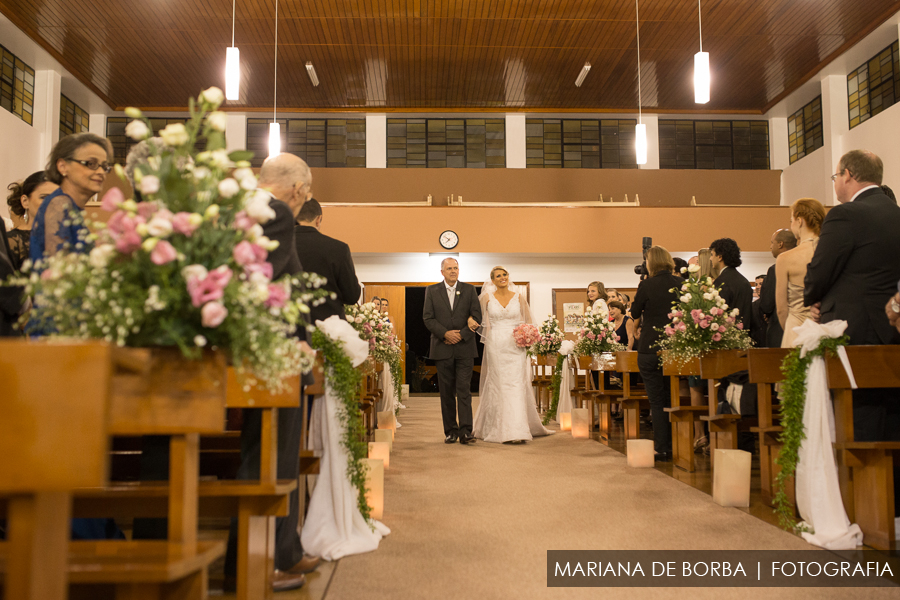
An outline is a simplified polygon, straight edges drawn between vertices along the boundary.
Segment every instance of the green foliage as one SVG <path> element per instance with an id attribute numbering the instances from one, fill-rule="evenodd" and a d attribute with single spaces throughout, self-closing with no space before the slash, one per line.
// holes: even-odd
<path id="1" fill-rule="evenodd" d="M 798 454 L 802 441 L 806 438 L 803 417 L 806 395 L 806 380 L 809 367 L 815 356 L 836 355 L 838 347 L 849 343 L 848 335 L 840 338 L 826 338 L 821 341 L 818 347 L 801 358 L 799 348 L 794 348 L 784 360 L 781 369 L 785 376 L 779 395 L 781 402 L 781 424 L 783 428 L 779 440 L 783 445 L 775 462 L 781 469 L 776 479 L 775 511 L 779 518 L 780 525 L 785 529 L 802 531 L 794 520 L 794 510 L 789 501 L 785 490 L 786 484 L 794 475 L 798 460 Z"/>
<path id="2" fill-rule="evenodd" d="M 363 460 L 368 454 L 368 445 L 365 440 L 366 432 L 359 409 L 357 395 L 360 385 L 361 374 L 353 365 L 343 349 L 343 344 L 328 337 L 317 329 L 312 332 L 310 345 L 322 353 L 325 366 L 325 376 L 327 384 L 342 402 L 337 412 L 343 428 L 342 444 L 348 452 L 348 478 L 353 486 L 358 490 L 358 508 L 367 522 L 371 523 L 370 509 L 365 498 L 366 488 L 365 484 L 367 468 Z"/>
<path id="3" fill-rule="evenodd" d="M 543 424 L 547 425 L 551 419 L 556 419 L 560 393 L 562 376 L 561 375 L 565 364 L 566 356 L 560 353 L 557 358 L 556 367 L 553 374 L 550 387 L 551 399 L 551 405 L 549 410 L 545 415 L 543 419 Z"/>

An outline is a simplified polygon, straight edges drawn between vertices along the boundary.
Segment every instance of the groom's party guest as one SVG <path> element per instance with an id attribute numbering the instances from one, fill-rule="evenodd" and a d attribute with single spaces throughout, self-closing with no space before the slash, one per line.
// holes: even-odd
<path id="1" fill-rule="evenodd" d="M 316 273 L 328 280 L 322 288 L 335 294 L 335 298 L 328 296 L 323 304 L 310 307 L 310 324 L 336 314 L 344 320 L 344 305 L 351 305 L 356 303 L 360 297 L 361 289 L 356 273 L 349 246 L 345 243 L 320 233 L 323 217 L 322 207 L 316 199 L 310 199 L 301 208 L 297 216 L 297 224 L 294 230 L 297 254 L 306 271 Z"/>
<path id="2" fill-rule="evenodd" d="M 472 319 L 476 325 L 482 323 L 482 311 L 474 286 L 459 281 L 459 265 L 455 258 L 445 258 L 441 264 L 442 282 L 427 287 L 423 311 L 424 324 L 431 333 L 431 340 L 429 358 L 435 360 L 437 364 L 445 442 L 449 444 L 458 441 L 463 444 L 469 444 L 475 441 L 473 434 L 473 420 L 471 404 L 471 380 L 474 364 L 474 358 L 478 356 L 475 333 L 469 325 Z"/>
<path id="3" fill-rule="evenodd" d="M 758 307 L 762 319 L 766 324 L 765 347 L 775 348 L 780 347 L 783 335 L 783 330 L 776 314 L 777 307 L 775 294 L 776 286 L 776 271 L 774 263 L 768 270 L 765 279 L 760 287 Z M 798 241 L 790 229 L 780 229 L 772 234 L 770 241 L 770 250 L 775 259 L 781 254 L 796 247 Z"/>
<path id="4" fill-rule="evenodd" d="M 641 334 L 637 342 L 639 370 L 645 385 L 651 408 L 656 456 L 656 460 L 666 461 L 671 459 L 672 450 L 671 429 L 664 409 L 671 404 L 669 384 L 663 374 L 655 345 L 660 336 L 659 330 L 669 323 L 669 315 L 673 301 L 677 301 L 677 292 L 683 283 L 682 278 L 674 274 L 674 262 L 668 251 L 660 246 L 652 246 L 647 253 L 647 266 L 649 277 L 640 282 L 631 310 L 631 317 L 640 321 Z"/>
<path id="5" fill-rule="evenodd" d="M 742 328 L 749 332 L 753 325 L 752 316 L 752 308 L 753 292 L 749 282 L 737 269 L 742 263 L 741 252 L 736 242 L 729 238 L 720 238 L 710 244 L 710 261 L 713 268 L 719 273 L 713 284 L 720 289 L 720 294 L 727 304 L 730 310 L 737 308 L 740 312 L 736 318 L 737 323 L 742 324 Z"/>
<path id="6" fill-rule="evenodd" d="M 266 159 L 259 174 L 258 188 L 270 194 L 270 205 L 276 216 L 263 225 L 263 234 L 280 245 L 266 257 L 273 267 L 273 278 L 300 273 L 302 268 L 297 252 L 294 227 L 297 217 L 305 203 L 311 198 L 312 175 L 305 161 L 290 153 L 282 153 Z M 276 518 L 275 545 L 275 572 L 272 580 L 273 590 L 278 591 L 300 588 L 305 582 L 305 574 L 317 568 L 320 559 L 304 555 L 298 532 L 299 497 L 296 487 L 289 497 L 289 516 Z M 279 408 L 278 413 L 278 440 L 277 479 L 298 479 L 299 469 L 300 437 L 303 425 L 302 410 L 298 408 Z M 260 463 L 261 410 L 245 409 L 241 435 L 241 464 L 236 479 L 258 479 Z M 225 565 L 226 587 L 231 588 L 236 571 L 237 525 L 233 519 L 229 538 Z M 298 338 L 305 339 L 305 328 L 299 327 L 297 333 Z M 312 383 L 311 378 L 304 376 L 304 384 Z"/>

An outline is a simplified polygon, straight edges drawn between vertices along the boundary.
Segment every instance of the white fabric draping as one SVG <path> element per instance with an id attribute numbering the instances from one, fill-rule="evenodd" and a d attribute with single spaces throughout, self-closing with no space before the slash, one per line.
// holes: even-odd
<path id="1" fill-rule="evenodd" d="M 397 392 L 391 375 L 389 363 L 384 362 L 382 371 L 380 375 L 381 387 L 383 395 L 376 408 L 378 412 L 392 411 L 396 416 L 399 403 L 397 396 Z M 395 415 L 395 423 L 397 428 L 402 427 Z"/>
<path id="2" fill-rule="evenodd" d="M 828 387 L 824 357 L 818 356 L 812 360 L 806 376 L 806 396 L 803 419 L 806 436 L 799 449 L 795 477 L 797 506 L 805 525 L 810 531 L 801 534 L 810 543 L 830 550 L 853 549 L 862 544 L 863 535 L 858 525 L 850 523 L 842 502 L 833 447 L 835 432 L 833 408 Z M 801 357 L 818 346 L 822 338 L 836 338 L 842 335 L 848 324 L 844 321 L 835 321 L 825 324 L 819 324 L 807 319 L 800 327 L 793 328 L 796 334 L 795 345 L 801 347 Z M 842 361 L 855 388 L 855 384 L 845 353 L 841 347 Z"/>
<path id="3" fill-rule="evenodd" d="M 572 370 L 569 364 L 568 357 L 574 350 L 575 343 L 570 340 L 564 340 L 558 352 L 567 358 L 563 360 L 560 389 L 559 400 L 557 407 L 557 422 L 561 422 L 559 415 L 571 412 L 574 406 L 571 395 L 571 390 L 573 378 Z"/>

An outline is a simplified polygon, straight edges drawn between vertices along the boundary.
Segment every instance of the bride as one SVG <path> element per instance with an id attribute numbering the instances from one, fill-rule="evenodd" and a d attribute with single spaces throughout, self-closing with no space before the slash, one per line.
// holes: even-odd
<path id="1" fill-rule="evenodd" d="M 473 436 L 488 442 L 522 443 L 535 437 L 554 433 L 543 427 L 535 403 L 532 387 L 532 376 L 530 362 L 525 349 L 517 346 L 512 332 L 519 324 L 532 322 L 527 301 L 509 281 L 508 272 L 502 267 L 495 267 L 491 272 L 489 281 L 483 286 L 480 298 L 483 320 L 481 331 L 484 347 L 480 381 L 480 403 L 474 423 Z M 471 318 L 468 326 L 474 330 L 479 326 Z"/>

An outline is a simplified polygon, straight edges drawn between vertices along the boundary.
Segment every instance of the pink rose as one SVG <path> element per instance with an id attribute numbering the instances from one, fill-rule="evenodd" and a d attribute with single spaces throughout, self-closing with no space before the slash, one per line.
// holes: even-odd
<path id="1" fill-rule="evenodd" d="M 218 327 L 228 315 L 228 310 L 222 303 L 215 301 L 211 302 L 208 302 L 202 307 L 201 312 L 202 325 L 205 327 L 212 328 Z"/>
<path id="2" fill-rule="evenodd" d="M 666 335 L 670 336 L 674 335 L 675 331 L 672 327 L 667 325 L 664 330 Z"/>
<path id="3" fill-rule="evenodd" d="M 686 331 L 687 326 L 686 328 L 685 322 L 681 321 L 675 327 L 678 331 L 682 332 Z"/>
<path id="4" fill-rule="evenodd" d="M 715 342 L 717 342 L 721 340 L 722 338 L 721 334 L 717 332 L 712 336 L 712 340 Z"/>
<path id="5" fill-rule="evenodd" d="M 691 312 L 691 316 L 694 321 L 697 322 L 703 318 L 703 314 L 701 310 L 699 309 L 693 309 Z"/>
<path id="6" fill-rule="evenodd" d="M 742 330 L 743 328 L 743 323 L 738 323 L 736 326 L 737 328 Z"/>
<path id="7" fill-rule="evenodd" d="M 138 215 L 144 219 L 149 220 L 153 215 L 157 213 L 158 207 L 156 202 L 143 202 L 138 204 L 137 211 Z M 167 213 L 171 216 L 170 212 L 166 210 L 166 214 Z"/>
<path id="8" fill-rule="evenodd" d="M 710 324 L 708 320 L 704 319 L 703 319 L 699 322 L 699 326 L 704 329 L 709 327 Z"/>
<path id="9" fill-rule="evenodd" d="M 101 202 L 101 209 L 107 212 L 114 212 L 124 200 L 124 196 L 121 190 L 116 187 L 111 187 L 104 196 Z"/>
<path id="10" fill-rule="evenodd" d="M 267 279 L 271 280 L 273 276 L 273 268 L 270 262 L 259 262 L 244 266 L 244 270 L 248 277 L 252 276 L 255 273 L 262 273 Z M 361 318 L 359 322 L 362 322 Z"/>
<path id="11" fill-rule="evenodd" d="M 268 307 L 273 308 L 282 308 L 285 304 L 289 297 L 289 294 L 284 285 L 276 284 L 271 284 L 268 286 L 269 296 L 265 304 Z"/>
<path id="12" fill-rule="evenodd" d="M 167 241 L 161 240 L 156 245 L 150 255 L 152 262 L 157 265 L 163 265 L 169 263 L 177 258 L 177 253 L 174 247 Z"/>
<path id="13" fill-rule="evenodd" d="M 246 213 L 248 212 L 242 210 L 237 213 L 235 217 L 234 225 L 236 229 L 246 232 L 250 230 L 257 222 L 251 217 Z"/>
<path id="14" fill-rule="evenodd" d="M 232 272 L 227 266 L 223 265 L 210 272 L 202 279 L 196 277 L 190 278 L 187 282 L 187 288 L 192 299 L 192 303 L 196 308 L 209 302 L 221 299 L 224 296 L 223 291 L 229 282 L 232 276 Z"/>
<path id="15" fill-rule="evenodd" d="M 267 256 L 267 251 L 259 246 L 246 241 L 240 241 L 235 247 L 233 251 L 233 257 L 238 264 L 245 267 L 251 264 L 263 262 Z"/>
<path id="16" fill-rule="evenodd" d="M 191 222 L 191 213 L 185 212 L 177 212 L 172 219 L 172 226 L 174 231 L 189 237 L 199 227 Z"/>
<path id="17" fill-rule="evenodd" d="M 136 232 L 132 230 L 121 235 L 116 241 L 115 246 L 118 251 L 124 254 L 130 254 L 141 247 L 141 237 Z"/>
<path id="18" fill-rule="evenodd" d="M 734 318 L 729 316 L 725 319 L 726 323 L 731 324 L 733 324 L 735 320 Z"/>
<path id="19" fill-rule="evenodd" d="M 107 230 L 115 239 L 124 232 L 124 220 L 127 215 L 124 211 L 116 210 L 110 217 L 107 222 Z"/>

